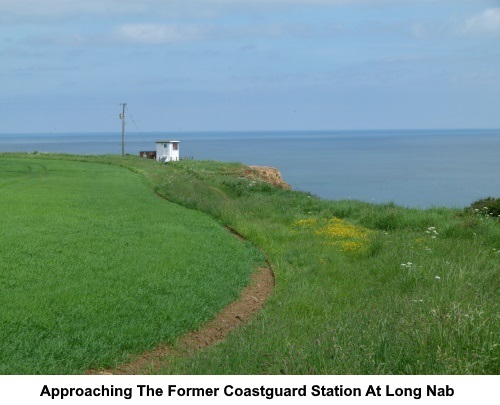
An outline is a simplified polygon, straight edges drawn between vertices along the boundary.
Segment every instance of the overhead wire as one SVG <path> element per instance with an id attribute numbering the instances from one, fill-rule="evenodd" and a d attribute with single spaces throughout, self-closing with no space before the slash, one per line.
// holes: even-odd
<path id="1" fill-rule="evenodd" d="M 126 111 L 130 117 L 136 129 L 139 133 L 141 132 L 136 123 L 128 107 L 125 107 Z"/>

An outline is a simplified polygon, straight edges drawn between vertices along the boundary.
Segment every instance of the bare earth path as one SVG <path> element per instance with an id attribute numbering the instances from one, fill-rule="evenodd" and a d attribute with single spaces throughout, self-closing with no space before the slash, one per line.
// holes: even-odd
<path id="1" fill-rule="evenodd" d="M 116 369 L 106 370 L 89 370 L 86 374 L 123 374 L 130 375 L 154 373 L 166 365 L 169 357 L 186 356 L 196 350 L 210 346 L 223 341 L 231 331 L 249 320 L 258 311 L 264 306 L 267 299 L 271 294 L 274 286 L 274 275 L 268 262 L 266 267 L 259 268 L 252 276 L 252 281 L 242 292 L 240 298 L 227 306 L 213 319 L 199 329 L 188 333 L 182 336 L 172 345 L 163 344 L 151 351 L 146 352 L 134 358 L 130 362 L 119 365 Z M 289 185 L 282 179 L 281 175 L 277 169 L 270 167 L 252 166 L 247 175 L 252 176 L 256 175 L 263 180 L 281 188 L 290 189 Z M 229 227 L 225 227 L 236 237 L 244 241 L 242 236 Z M 156 194 L 161 198 L 171 202 L 162 195 Z"/>
<path id="2" fill-rule="evenodd" d="M 154 373 L 167 364 L 168 358 L 180 356 L 186 356 L 196 350 L 210 346 L 223 341 L 231 331 L 246 322 L 258 311 L 264 306 L 267 299 L 271 294 L 274 284 L 274 275 L 268 262 L 266 267 L 259 268 L 252 276 L 251 282 L 242 292 L 239 299 L 233 302 L 223 309 L 215 318 L 204 325 L 199 329 L 188 333 L 182 336 L 172 345 L 161 344 L 153 350 L 144 353 L 134 358 L 130 362 L 119 365 L 116 369 L 104 370 L 89 370 L 86 374 L 110 375 L 115 374 L 133 375 Z M 230 228 L 226 228 L 238 239 L 243 239 L 243 237 Z"/>
<path id="3" fill-rule="evenodd" d="M 155 349 L 138 356 L 128 363 L 123 364 L 112 370 L 90 370 L 86 374 L 146 374 L 153 373 L 166 365 L 166 359 L 173 356 L 185 356 L 194 351 L 223 341 L 230 332 L 250 319 L 254 313 L 263 307 L 274 286 L 274 276 L 269 266 L 260 268 L 252 276 L 252 281 L 242 292 L 240 298 L 227 306 L 212 320 L 198 330 L 190 332 L 183 336 L 173 345 L 160 345 Z"/>

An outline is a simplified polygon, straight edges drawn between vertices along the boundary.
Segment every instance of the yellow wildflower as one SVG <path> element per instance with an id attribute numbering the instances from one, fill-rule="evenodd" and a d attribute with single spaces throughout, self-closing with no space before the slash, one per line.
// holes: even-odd
<path id="1" fill-rule="evenodd" d="M 295 226 L 313 230 L 316 235 L 323 237 L 326 243 L 331 244 L 335 246 L 339 246 L 342 251 L 347 252 L 359 252 L 364 250 L 368 242 L 370 231 L 364 227 L 352 224 L 348 221 L 334 217 L 327 220 L 319 221 L 311 218 L 297 221 L 294 224 Z"/>

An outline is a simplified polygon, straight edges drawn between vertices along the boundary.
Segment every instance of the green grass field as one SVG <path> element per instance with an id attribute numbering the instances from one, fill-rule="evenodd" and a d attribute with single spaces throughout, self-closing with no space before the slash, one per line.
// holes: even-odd
<path id="1" fill-rule="evenodd" d="M 306 193 L 277 189 L 263 182 L 245 178 L 245 166 L 213 162 L 183 161 L 164 165 L 138 158 L 10 155 L 1 158 L 1 211 L 1 244 L 2 309 L 2 360 L 3 372 L 80 372 L 83 368 L 111 365 L 162 340 L 172 340 L 183 331 L 198 325 L 233 298 L 245 283 L 260 256 L 252 245 L 265 253 L 274 270 L 277 285 L 264 310 L 220 344 L 186 356 L 167 359 L 160 373 L 187 374 L 496 374 L 500 372 L 499 320 L 500 220 L 458 209 L 437 208 L 422 210 L 350 201 L 323 201 Z M 193 254 L 180 254 L 182 266 L 178 269 L 167 255 L 145 266 L 144 259 L 175 249 Z M 223 231 L 221 225 L 229 225 L 249 240 L 244 245 Z M 176 211 L 177 221 L 152 224 L 160 212 L 168 216 Z M 151 189 L 186 208 L 157 199 Z M 198 302 L 204 296 L 210 290 L 210 305 Z M 165 269 L 175 269 L 176 277 L 166 276 Z M 168 239 L 170 232 L 178 232 L 178 238 Z M 223 261 L 228 249 L 232 260 Z M 208 214 L 218 225 L 202 214 Z M 202 317 L 200 307 L 207 309 Z"/>
<path id="2" fill-rule="evenodd" d="M 236 297 L 262 259 L 260 253 L 250 246 L 241 242 L 206 215 L 168 202 L 155 195 L 143 176 L 116 165 L 14 156 L 0 156 L 0 367 L 1 374 L 59 374 L 80 373 L 92 367 L 110 367 L 127 359 L 127 354 L 140 352 L 153 347 L 160 341 L 172 341 L 182 333 L 195 328 L 207 321 Z"/>

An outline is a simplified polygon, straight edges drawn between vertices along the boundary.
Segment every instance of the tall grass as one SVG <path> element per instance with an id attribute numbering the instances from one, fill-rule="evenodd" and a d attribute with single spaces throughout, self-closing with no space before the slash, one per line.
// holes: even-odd
<path id="1" fill-rule="evenodd" d="M 159 191 L 180 203 L 209 213 L 222 222 L 232 226 L 267 253 L 276 273 L 276 290 L 265 311 L 251 324 L 232 335 L 226 343 L 186 359 L 175 360 L 163 371 L 169 373 L 285 373 L 412 374 L 499 373 L 499 313 L 498 309 L 500 228 L 497 219 L 477 218 L 460 210 L 437 208 L 427 210 L 407 209 L 390 204 L 377 205 L 353 201 L 322 201 L 306 193 L 275 189 L 244 178 L 244 168 L 233 165 L 224 166 L 210 162 L 181 162 L 168 167 L 153 180 Z M 190 189 L 195 184 L 196 194 Z"/>

